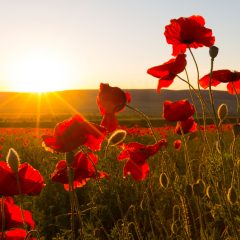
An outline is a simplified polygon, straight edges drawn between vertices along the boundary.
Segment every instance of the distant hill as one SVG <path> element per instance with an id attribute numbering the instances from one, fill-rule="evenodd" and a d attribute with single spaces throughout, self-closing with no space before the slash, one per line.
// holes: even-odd
<path id="1" fill-rule="evenodd" d="M 98 107 L 96 103 L 96 98 L 99 90 L 68 90 L 66 91 L 60 91 L 53 93 L 49 93 L 41 95 L 30 93 L 0 92 L 0 119 L 4 120 L 9 119 L 35 119 L 38 112 L 41 113 L 40 119 L 54 119 L 58 116 L 70 116 L 75 112 L 79 112 L 84 116 L 88 117 L 95 116 L 100 116 Z M 139 109 L 150 117 L 159 118 L 162 116 L 162 105 L 165 100 L 169 100 L 174 101 L 182 99 L 188 99 L 191 103 L 191 97 L 188 90 L 162 90 L 161 93 L 157 93 L 155 89 L 130 89 L 124 91 L 127 91 L 131 94 L 132 98 L 130 105 Z M 226 103 L 228 106 L 230 115 L 236 116 L 236 100 L 234 95 L 230 95 L 225 91 L 213 91 L 214 100 L 217 107 L 222 103 Z M 137 114 L 126 108 L 124 111 L 119 114 L 120 118 L 137 116 Z M 199 114 L 201 111 L 201 107 L 198 99 L 194 95 L 194 99 Z M 208 91 L 204 90 L 201 93 L 209 104 Z"/>

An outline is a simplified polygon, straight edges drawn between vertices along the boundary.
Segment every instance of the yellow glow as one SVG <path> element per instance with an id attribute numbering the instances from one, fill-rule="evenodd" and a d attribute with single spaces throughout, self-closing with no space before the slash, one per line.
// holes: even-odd
<path id="1" fill-rule="evenodd" d="M 71 72 L 68 63 L 58 57 L 47 53 L 36 52 L 29 54 L 20 56 L 13 61 L 9 63 L 7 70 L 7 77 L 10 87 L 13 91 L 26 92 L 45 92 L 61 90 L 67 89 L 71 89 Z"/>

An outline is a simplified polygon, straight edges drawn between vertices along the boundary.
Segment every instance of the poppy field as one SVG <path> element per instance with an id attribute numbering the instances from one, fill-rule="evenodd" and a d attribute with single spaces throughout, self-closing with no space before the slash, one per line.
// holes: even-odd
<path id="1" fill-rule="evenodd" d="M 147 73 L 158 79 L 157 92 L 161 95 L 161 89 L 169 87 L 176 80 L 185 82 L 192 96 L 197 96 L 202 108 L 201 112 L 197 111 L 193 99 L 181 99 L 174 102 L 168 100 L 158 107 L 163 109 L 164 126 L 153 127 L 150 118 L 141 110 L 141 106 L 131 106 L 131 95 L 120 88 L 107 83 L 101 83 L 96 101 L 102 120 L 98 123 L 93 123 L 78 113 L 59 123 L 53 128 L 0 128 L 0 192 L 1 198 L 0 239 L 73 239 L 140 239 L 240 239 L 240 131 L 239 114 L 240 72 L 223 69 L 214 71 L 214 61 L 218 54 L 218 48 L 214 46 L 215 38 L 211 29 L 205 27 L 205 19 L 199 15 L 171 20 L 164 33 L 168 44 L 172 45 L 172 58 L 163 64 L 149 68 Z M 228 107 L 224 102 L 219 106 L 215 106 L 211 88 L 219 84 L 227 84 L 227 92 L 236 96 L 237 107 L 234 122 L 229 122 Z M 209 47 L 210 72 L 200 77 L 198 66 L 192 50 L 201 47 Z M 138 126 L 130 127 L 121 124 L 118 120 L 118 113 L 128 108 L 146 122 L 147 127 Z M 194 87 L 187 73 L 187 63 L 191 59 L 195 65 L 197 77 L 197 88 Z M 205 101 L 200 89 L 208 89 L 210 102 Z"/>

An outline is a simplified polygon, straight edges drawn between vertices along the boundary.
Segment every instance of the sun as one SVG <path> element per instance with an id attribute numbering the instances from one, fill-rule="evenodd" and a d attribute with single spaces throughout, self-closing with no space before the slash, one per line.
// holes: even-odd
<path id="1" fill-rule="evenodd" d="M 10 87 L 13 91 L 24 92 L 48 92 L 67 89 L 71 89 L 71 72 L 68 64 L 62 57 L 62 59 L 58 56 L 47 53 L 36 52 L 34 53 L 26 54 L 14 59 L 9 65 L 7 72 L 7 77 Z"/>

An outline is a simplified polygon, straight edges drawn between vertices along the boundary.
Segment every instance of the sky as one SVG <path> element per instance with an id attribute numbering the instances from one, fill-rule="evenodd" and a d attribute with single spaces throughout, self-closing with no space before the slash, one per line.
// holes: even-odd
<path id="1" fill-rule="evenodd" d="M 169 24 L 172 18 L 187 17 L 193 15 L 202 15 L 205 19 L 207 28 L 211 28 L 216 39 L 215 45 L 219 47 L 219 54 L 215 61 L 214 69 L 222 69 L 239 70 L 240 42 L 240 23 L 239 18 L 240 0 L 169 0 L 165 1 L 161 0 L 73 0 L 1 0 L 0 5 L 0 91 L 22 91 L 76 89 L 97 89 L 102 82 L 125 89 L 140 89 L 149 88 L 156 89 L 158 80 L 146 73 L 147 69 L 165 62 L 172 58 L 172 45 L 167 44 L 164 34 L 165 26 Z M 210 60 L 207 48 L 198 48 L 193 51 L 199 65 L 200 76 L 207 74 L 210 68 Z M 196 70 L 189 53 L 187 53 L 188 69 L 192 84 L 196 86 Z M 175 78 L 174 84 L 169 88 L 174 90 L 187 88 L 186 84 Z M 218 89 L 225 90 L 226 86 L 222 84 Z"/>

